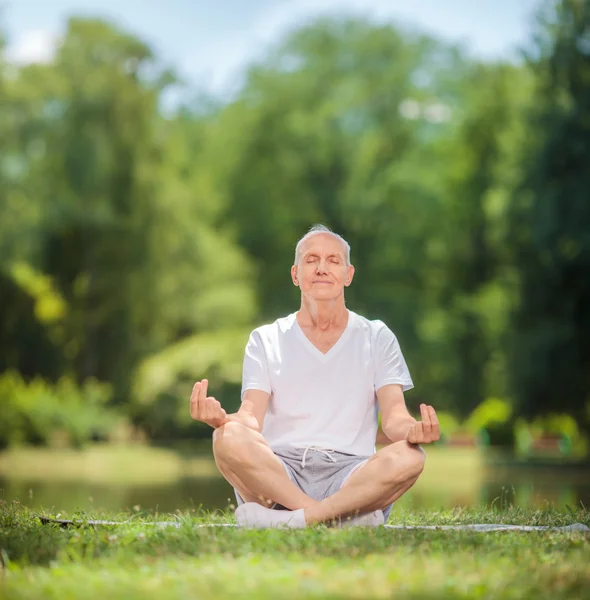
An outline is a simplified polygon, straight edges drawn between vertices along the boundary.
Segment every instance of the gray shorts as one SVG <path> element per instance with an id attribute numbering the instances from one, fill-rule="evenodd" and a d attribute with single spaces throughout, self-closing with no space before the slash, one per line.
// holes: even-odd
<path id="1" fill-rule="evenodd" d="M 349 477 L 359 468 L 365 464 L 370 457 L 348 454 L 336 451 L 313 448 L 305 448 L 284 447 L 272 449 L 282 463 L 291 481 L 308 496 L 316 500 L 322 500 L 338 491 Z M 383 510 L 386 522 L 393 508 L 393 503 Z M 238 506 L 244 503 L 238 491 L 234 489 Z M 281 505 L 274 504 L 273 508 L 284 509 Z"/>

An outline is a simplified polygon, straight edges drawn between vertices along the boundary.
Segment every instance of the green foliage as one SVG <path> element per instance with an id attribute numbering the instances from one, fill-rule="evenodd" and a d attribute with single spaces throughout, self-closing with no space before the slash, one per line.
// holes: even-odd
<path id="1" fill-rule="evenodd" d="M 60 322 L 59 336 L 51 339 L 63 364 L 48 371 L 44 354 L 25 365 L 15 358 L 5 364 L 31 376 L 38 372 L 56 377 L 63 371 L 73 372 L 80 381 L 92 376 L 112 384 L 116 402 L 127 404 L 134 368 L 145 357 L 198 331 L 240 326 L 253 320 L 256 299 L 248 282 L 252 270 L 242 251 L 232 242 L 231 233 L 214 229 L 218 200 L 202 171 L 194 171 L 195 146 L 204 134 L 199 122 L 166 122 L 158 113 L 158 97 L 171 80 L 144 43 L 102 21 L 72 19 L 53 64 L 23 67 L 7 83 L 5 104 L 12 112 L 9 158 L 23 167 L 18 173 L 4 169 L 8 182 L 1 208 L 7 236 L 2 238 L 10 264 L 19 264 L 15 280 L 34 301 L 34 309 L 18 319 L 42 325 L 59 307 L 38 289 L 42 281 L 52 281 L 53 299 L 60 298 L 68 313 Z M 0 319 L 9 331 L 19 298 L 9 298 Z M 18 346 L 23 342 L 8 336 L 6 347 Z M 15 210 L 24 203 L 32 208 L 26 213 Z"/>
<path id="2" fill-rule="evenodd" d="M 79 447 L 92 440 L 107 439 L 109 432 L 123 421 L 123 417 L 106 407 L 111 395 L 110 385 L 88 379 L 82 386 L 78 386 L 69 377 L 62 377 L 55 384 L 51 384 L 38 377 L 27 383 L 18 373 L 9 371 L 0 376 L 0 405 L 2 409 L 2 418 L 0 422 L 0 443 L 2 447 L 28 443 L 37 444 L 65 444 Z"/>
<path id="3" fill-rule="evenodd" d="M 452 436 L 461 430 L 461 425 L 458 419 L 452 414 L 446 411 L 437 411 L 437 417 L 439 422 L 441 435 L 441 441 L 448 441 L 448 439 Z"/>
<path id="4" fill-rule="evenodd" d="M 583 429 L 570 414 L 554 413 L 544 415 L 536 418 L 531 422 L 527 422 L 523 419 L 517 419 L 515 426 L 515 432 L 518 443 L 518 450 L 520 454 L 526 455 L 530 453 L 534 441 L 544 436 L 559 438 L 558 451 L 564 455 L 570 455 L 581 458 L 587 456 L 589 445 L 589 441 Z"/>
<path id="5" fill-rule="evenodd" d="M 209 379 L 209 393 L 220 400 L 227 411 L 232 412 L 239 408 L 239 396 L 244 349 L 250 332 L 249 329 L 226 329 L 202 333 L 186 338 L 143 360 L 136 369 L 131 391 L 132 399 L 130 410 L 135 422 L 148 432 L 150 437 L 171 439 L 183 435 L 210 435 L 211 427 L 196 423 L 191 419 L 188 402 L 195 380 Z"/>
<path id="6" fill-rule="evenodd" d="M 512 314 L 511 378 L 520 413 L 529 418 L 554 412 L 556 408 L 568 411 L 582 428 L 590 432 L 588 413 L 590 382 L 590 277 L 590 204 L 587 199 L 590 186 L 590 118 L 590 66 L 588 44 L 588 29 L 590 21 L 590 2 L 586 0 L 563 0 L 555 5 L 548 4 L 545 19 L 538 28 L 536 52 L 532 59 L 536 77 L 536 103 L 530 114 L 530 137 L 525 149 L 526 167 L 519 185 L 514 191 L 511 212 L 511 243 L 514 263 L 519 273 L 519 301 Z"/>
<path id="7" fill-rule="evenodd" d="M 34 315 L 37 321 L 42 324 L 51 324 L 60 321 L 66 316 L 67 310 L 67 305 L 48 276 L 35 271 L 31 266 L 26 263 L 21 262 L 12 264 L 10 268 L 9 273 L 12 278 L 34 301 Z"/>
<path id="8" fill-rule="evenodd" d="M 512 414 L 512 407 L 508 401 L 497 398 L 488 398 L 477 407 L 471 414 L 464 424 L 465 428 L 472 433 L 477 433 L 482 429 L 491 425 L 498 424 L 503 424 L 509 422 Z"/>
<path id="9" fill-rule="evenodd" d="M 513 409 L 512 405 L 508 401 L 498 398 L 487 398 L 485 401 L 478 405 L 463 424 L 463 428 L 472 434 L 476 435 L 479 442 L 485 445 L 498 446 L 502 446 L 512 450 L 515 445 L 515 440 L 514 421 L 512 417 Z"/>
<path id="10" fill-rule="evenodd" d="M 436 334 L 422 342 L 432 341 L 425 349 L 433 352 L 426 360 L 440 391 L 464 419 L 486 396 L 507 393 L 505 356 L 503 345 L 504 332 L 511 304 L 511 288 L 506 276 L 505 250 L 503 244 L 506 216 L 506 195 L 504 173 L 515 169 L 517 144 L 513 131 L 531 97 L 523 91 L 530 87 L 530 75 L 525 68 L 500 64 L 496 65 L 473 65 L 466 74 L 462 111 L 455 119 L 455 130 L 439 144 L 448 157 L 446 176 L 442 180 L 443 213 L 433 240 L 439 255 L 429 260 L 430 306 L 440 323 Z M 429 322 L 432 318 L 429 310 L 423 317 Z"/>
<path id="11" fill-rule="evenodd" d="M 362 19 L 322 19 L 292 32 L 249 70 L 244 86 L 230 102 L 195 102 L 166 117 L 160 111 L 162 95 L 176 78 L 142 40 L 102 20 L 71 19 L 52 64 L 17 67 L 0 62 L 0 372 L 13 368 L 28 380 L 37 375 L 54 382 L 67 372 L 79 383 L 92 377 L 112 385 L 114 403 L 152 435 L 197 435 L 204 431 L 189 420 L 186 402 L 194 379 L 207 376 L 226 407 L 237 407 L 241 356 L 248 330 L 297 309 L 299 297 L 289 278 L 296 240 L 315 222 L 323 222 L 348 239 L 357 273 L 346 297 L 350 308 L 370 318 L 381 318 L 396 332 L 417 384 L 407 402 L 427 402 L 463 421 L 488 397 L 514 398 L 514 414 L 532 419 L 562 406 L 584 430 L 590 428 L 590 330 L 588 160 L 589 85 L 587 51 L 588 0 L 564 0 L 548 7 L 546 23 L 537 29 L 536 49 L 527 65 L 477 61 L 453 46 L 420 34 Z"/>

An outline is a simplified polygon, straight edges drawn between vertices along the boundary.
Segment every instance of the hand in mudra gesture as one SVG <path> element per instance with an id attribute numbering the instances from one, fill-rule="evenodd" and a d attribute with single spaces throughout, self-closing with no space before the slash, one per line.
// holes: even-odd
<path id="1" fill-rule="evenodd" d="M 221 406 L 220 402 L 213 397 L 207 397 L 208 380 L 204 379 L 201 381 L 197 381 L 194 386 L 190 399 L 190 414 L 193 419 L 203 422 L 214 428 L 220 427 L 228 420 L 226 412 Z"/>
<path id="2" fill-rule="evenodd" d="M 410 427 L 406 436 L 406 440 L 410 443 L 417 444 L 428 443 L 436 441 L 440 439 L 440 429 L 438 420 L 434 408 L 429 405 L 421 404 L 420 409 L 422 420 L 417 422 Z"/>

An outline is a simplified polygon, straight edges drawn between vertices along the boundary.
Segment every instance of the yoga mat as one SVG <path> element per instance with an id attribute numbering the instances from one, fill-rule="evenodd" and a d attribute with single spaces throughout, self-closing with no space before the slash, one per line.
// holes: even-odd
<path id="1" fill-rule="evenodd" d="M 535 531 L 590 532 L 590 527 L 581 523 L 575 523 L 564 526 L 530 526 L 503 524 L 482 524 L 448 525 L 384 525 L 386 529 L 403 530 L 470 530 L 479 532 L 502 531 Z M 43 524 L 51 523 L 58 524 L 63 527 L 78 526 L 86 524 L 92 526 L 113 526 L 139 523 L 143 526 L 168 527 L 180 528 L 182 523 L 173 521 L 153 522 L 93 520 L 78 520 L 58 519 L 37 515 Z M 197 524 L 194 528 L 213 527 L 236 527 L 236 524 Z"/>

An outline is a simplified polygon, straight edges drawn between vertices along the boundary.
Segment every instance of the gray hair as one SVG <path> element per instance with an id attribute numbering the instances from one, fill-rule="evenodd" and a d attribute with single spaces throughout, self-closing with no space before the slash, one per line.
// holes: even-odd
<path id="1" fill-rule="evenodd" d="M 316 224 L 310 228 L 310 230 L 297 242 L 295 253 L 295 264 L 297 265 L 299 261 L 303 243 L 311 237 L 318 234 L 328 234 L 340 240 L 344 247 L 345 260 L 348 267 L 350 264 L 350 246 L 346 240 L 336 233 L 332 231 L 327 227 L 321 224 Z"/>

